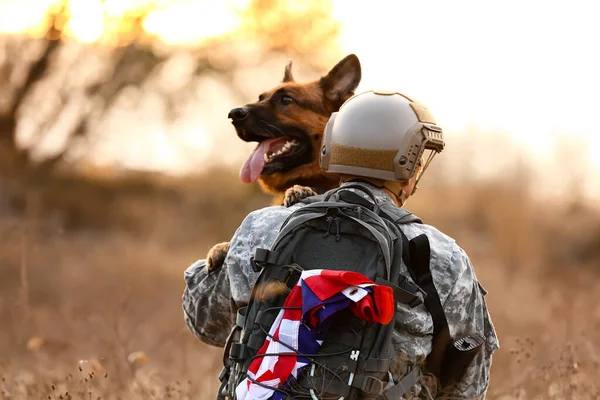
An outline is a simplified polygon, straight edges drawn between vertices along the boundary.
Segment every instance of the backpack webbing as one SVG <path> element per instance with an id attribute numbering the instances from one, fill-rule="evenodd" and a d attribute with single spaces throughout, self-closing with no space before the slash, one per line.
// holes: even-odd
<path id="1" fill-rule="evenodd" d="M 402 230 L 403 242 L 408 247 L 408 251 L 403 251 L 403 259 L 415 281 L 426 294 L 424 301 L 425 306 L 431 315 L 433 322 L 433 336 L 432 349 L 427 358 L 426 368 L 437 377 L 441 379 L 442 366 L 446 352 L 452 342 L 448 322 L 438 293 L 433 281 L 430 266 L 430 246 L 428 238 L 425 234 L 420 235 L 408 241 Z"/>

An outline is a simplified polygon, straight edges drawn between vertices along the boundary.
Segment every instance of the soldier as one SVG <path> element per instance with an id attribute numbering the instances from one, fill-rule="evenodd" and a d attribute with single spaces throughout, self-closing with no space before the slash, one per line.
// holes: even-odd
<path id="1" fill-rule="evenodd" d="M 400 226 L 402 232 L 409 239 L 425 234 L 430 244 L 430 273 L 434 283 L 426 291 L 429 302 L 426 307 L 397 310 L 393 341 L 396 357 L 390 372 L 397 384 L 404 375 L 418 366 L 423 372 L 400 399 L 484 399 L 488 388 L 492 354 L 498 347 L 498 341 L 484 299 L 486 292 L 479 283 L 467 254 L 449 237 L 433 227 L 415 220 Z M 397 92 L 368 91 L 351 97 L 331 118 L 325 132 L 320 166 L 326 171 L 342 174 L 341 187 L 360 184 L 370 189 L 381 208 L 394 208 L 398 210 L 415 191 L 419 180 L 436 154 L 444 148 L 443 136 L 426 107 Z M 223 347 L 235 322 L 237 309 L 249 303 L 252 288 L 258 275 L 251 264 L 251 258 L 257 248 L 269 248 L 286 218 L 295 210 L 307 204 L 301 202 L 289 207 L 276 206 L 254 211 L 247 216 L 232 238 L 229 251 L 221 267 L 211 272 L 206 270 L 204 259 L 194 263 L 185 272 L 186 289 L 183 298 L 183 306 L 187 327 L 201 340 L 208 344 Z M 444 368 L 465 370 L 458 380 L 445 385 L 427 364 L 437 350 L 436 338 L 444 324 L 449 337 L 455 337 L 461 332 L 470 332 L 482 338 L 482 344 L 475 356 L 459 368 L 460 359 L 456 359 L 457 365 Z M 430 304 L 436 297 L 443 322 Z M 360 190 L 349 188 L 370 201 Z"/>

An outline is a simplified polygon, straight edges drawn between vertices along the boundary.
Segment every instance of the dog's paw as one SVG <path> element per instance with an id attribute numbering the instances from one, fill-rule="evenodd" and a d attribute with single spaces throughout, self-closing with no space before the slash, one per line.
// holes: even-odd
<path id="1" fill-rule="evenodd" d="M 223 242 L 213 246 L 209 251 L 206 260 L 206 267 L 208 272 L 212 272 L 220 268 L 223 264 L 227 255 L 229 248 L 230 242 Z"/>
<path id="2" fill-rule="evenodd" d="M 301 200 L 318 194 L 310 187 L 298 185 L 294 185 L 293 187 L 287 189 L 284 196 L 284 201 L 283 203 L 285 207 L 289 207 L 297 203 Z"/>

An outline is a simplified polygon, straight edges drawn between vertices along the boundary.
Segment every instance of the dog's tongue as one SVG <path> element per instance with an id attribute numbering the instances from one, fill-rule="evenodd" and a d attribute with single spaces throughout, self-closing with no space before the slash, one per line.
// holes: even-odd
<path id="1" fill-rule="evenodd" d="M 273 139 L 265 140 L 259 143 L 257 147 L 245 162 L 240 171 L 240 178 L 243 182 L 248 183 L 255 182 L 260 175 L 264 167 L 265 162 L 264 160 L 264 156 L 268 151 L 272 143 L 281 138 L 275 138 Z"/>

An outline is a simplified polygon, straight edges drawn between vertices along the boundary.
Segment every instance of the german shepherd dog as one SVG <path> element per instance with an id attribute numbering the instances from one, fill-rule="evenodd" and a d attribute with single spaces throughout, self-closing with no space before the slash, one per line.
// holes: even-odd
<path id="1" fill-rule="evenodd" d="M 284 205 L 288 206 L 302 198 L 315 194 L 311 187 L 318 191 L 326 191 L 339 185 L 339 176 L 335 174 L 327 174 L 320 168 L 319 159 L 323 131 L 332 113 L 338 111 L 341 105 L 352 96 L 361 79 L 361 67 L 357 55 L 351 54 L 340 61 L 326 75 L 315 81 L 307 83 L 298 83 L 294 81 L 291 62 L 286 66 L 282 83 L 276 87 L 260 94 L 257 102 L 233 109 L 227 115 L 232 121 L 238 136 L 246 142 L 259 142 L 240 170 L 240 179 L 246 183 L 258 182 L 263 191 L 274 195 L 274 204 Z M 207 258 L 207 267 L 209 271 L 217 268 L 223 263 L 229 244 L 225 242 L 214 246 L 209 252 Z"/>

